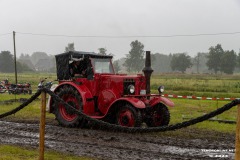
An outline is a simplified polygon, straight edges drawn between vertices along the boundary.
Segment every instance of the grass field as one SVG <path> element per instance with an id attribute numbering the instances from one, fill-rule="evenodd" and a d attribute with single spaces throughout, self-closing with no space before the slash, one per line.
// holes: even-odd
<path id="1" fill-rule="evenodd" d="M 171 94 L 184 95 L 206 96 L 209 97 L 240 97 L 240 75 L 229 76 L 213 75 L 190 75 L 180 74 L 176 75 L 170 74 L 165 74 L 161 75 L 153 75 L 151 81 L 152 93 L 156 93 L 159 85 L 165 85 L 165 93 Z M 188 118 L 195 118 L 202 115 L 210 112 L 222 106 L 231 101 L 209 100 L 178 99 L 170 99 L 175 103 L 175 107 L 169 108 L 171 116 L 170 124 L 178 123 L 184 121 L 183 117 Z M 6 119 L 17 120 L 23 120 L 38 121 L 40 118 L 40 100 L 36 100 L 25 108 L 19 112 L 6 118 Z M 223 132 L 234 133 L 237 125 L 231 124 L 220 123 L 216 122 L 205 121 L 190 127 L 193 128 Z M 30 82 L 34 90 L 36 90 L 40 79 L 46 77 L 50 80 L 56 79 L 55 74 L 20 74 L 18 78 L 18 82 Z M 214 118 L 220 119 L 236 121 L 237 106 L 230 110 Z M 6 93 L 0 95 L 0 101 L 11 99 L 28 98 L 32 95 L 10 95 Z M 4 113 L 20 105 L 21 104 L 17 102 L 10 105 L 6 105 L 0 104 L 0 114 Z M 0 74 L 0 81 L 8 77 L 10 82 L 14 82 L 14 74 Z M 46 115 L 47 121 L 54 121 L 54 114 L 47 113 Z M 1 150 L 5 149 L 5 147 L 1 145 L 0 150 L 1 154 L 2 154 Z M 29 150 L 30 154 L 37 154 Z M 32 158 L 26 157 L 27 160 Z M 6 150 L 7 148 L 10 146 L 6 146 Z"/>
<path id="2" fill-rule="evenodd" d="M 0 151 L 1 155 L 0 156 L 0 160 L 38 160 L 39 158 L 39 154 L 37 149 L 27 148 L 21 148 L 16 146 L 6 145 L 1 145 L 0 147 Z M 44 155 L 44 159 L 47 160 L 85 160 L 90 160 L 93 158 L 83 157 L 79 157 L 71 155 L 68 155 L 56 152 L 48 151 L 46 151 Z"/>
<path id="3" fill-rule="evenodd" d="M 228 75 L 203 75 L 181 74 L 163 74 L 161 75 L 153 75 L 151 81 L 151 87 L 152 89 L 156 89 L 159 85 L 159 83 L 165 86 L 166 91 L 168 94 L 189 95 L 201 96 L 212 97 L 236 97 L 234 98 L 240 97 L 240 75 L 234 75 L 230 76 Z"/>

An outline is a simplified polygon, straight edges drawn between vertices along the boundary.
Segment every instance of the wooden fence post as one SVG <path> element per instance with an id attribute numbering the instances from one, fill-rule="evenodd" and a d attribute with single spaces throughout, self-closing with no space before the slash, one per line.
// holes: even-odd
<path id="1" fill-rule="evenodd" d="M 235 149 L 235 160 L 240 160 L 240 105 L 238 105 L 237 108 L 237 121 L 236 130 L 236 134 Z"/>
<path id="2" fill-rule="evenodd" d="M 41 94 L 41 112 L 40 127 L 39 145 L 39 160 L 44 160 L 44 144 L 45 130 L 45 126 L 46 110 L 46 92 L 42 91 Z"/>

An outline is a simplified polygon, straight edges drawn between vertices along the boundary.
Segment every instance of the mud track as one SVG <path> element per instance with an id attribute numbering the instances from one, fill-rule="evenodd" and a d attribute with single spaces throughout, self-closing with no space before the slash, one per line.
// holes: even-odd
<path id="1" fill-rule="evenodd" d="M 92 157 L 98 159 L 152 159 L 182 159 L 234 159 L 235 135 L 233 134 L 226 134 L 210 131 L 205 131 L 193 129 L 181 129 L 180 131 L 176 131 L 161 133 L 135 134 L 121 133 L 116 133 L 105 131 L 89 129 L 71 128 L 64 128 L 54 124 L 48 124 L 46 127 L 45 143 L 46 149 L 49 149 L 66 153 L 70 153 L 75 155 Z M 39 135 L 39 124 L 31 123 L 21 123 L 0 121 L 0 144 L 11 144 L 36 148 L 38 147 Z"/>

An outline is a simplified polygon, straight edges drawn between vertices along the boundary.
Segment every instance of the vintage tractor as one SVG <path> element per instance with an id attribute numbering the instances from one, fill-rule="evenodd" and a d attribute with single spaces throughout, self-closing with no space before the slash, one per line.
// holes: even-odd
<path id="1" fill-rule="evenodd" d="M 59 84 L 54 91 L 59 97 L 79 111 L 93 118 L 120 125 L 130 127 L 140 127 L 143 122 L 150 127 L 154 127 L 168 125 L 170 120 L 170 114 L 167 106 L 174 106 L 174 103 L 168 99 L 160 96 L 164 89 L 163 85 L 158 87 L 159 94 L 150 94 L 150 78 L 152 71 L 150 57 L 150 53 L 148 50 L 146 56 L 145 68 L 143 69 L 144 75 L 140 74 L 135 75 L 119 74 L 115 74 L 112 62 L 112 56 L 106 55 L 101 55 L 90 52 L 83 52 L 71 51 L 69 52 L 55 55 L 57 68 L 57 76 Z M 85 121 L 62 103 L 57 101 L 50 97 L 49 108 L 50 113 L 54 113 L 60 125 L 68 127 L 85 126 L 88 122 Z M 82 63 L 83 74 L 75 76 L 71 76 L 70 69 L 70 63 L 74 60 L 79 60 L 81 65 Z"/>

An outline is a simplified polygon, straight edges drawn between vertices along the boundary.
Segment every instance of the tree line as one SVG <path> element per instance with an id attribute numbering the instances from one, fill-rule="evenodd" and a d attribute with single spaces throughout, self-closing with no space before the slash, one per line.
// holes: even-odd
<path id="1" fill-rule="evenodd" d="M 176 53 L 167 55 L 156 53 L 151 55 L 152 57 L 152 66 L 156 73 L 167 72 L 179 72 L 184 73 L 188 70 L 192 73 L 215 73 L 215 74 L 219 73 L 232 74 L 236 71 L 240 69 L 240 53 L 236 54 L 235 50 L 224 50 L 220 44 L 215 45 L 217 46 L 212 46 L 209 48 L 209 52 L 205 53 L 199 53 L 194 57 L 189 56 L 187 53 Z M 126 55 L 125 61 L 123 64 L 128 72 L 140 72 L 143 67 L 144 63 L 144 45 L 137 40 L 130 43 L 131 49 L 128 55 Z"/>
<path id="2" fill-rule="evenodd" d="M 235 50 L 224 50 L 220 44 L 215 45 L 217 46 L 212 46 L 209 48 L 209 52 L 203 53 L 197 53 L 197 55 L 193 57 L 189 56 L 188 53 L 171 53 L 168 55 L 160 53 L 151 53 L 152 67 L 155 73 L 172 72 L 179 72 L 183 73 L 187 72 L 192 73 L 219 73 L 232 74 L 236 72 L 240 71 L 240 53 L 236 54 Z M 114 61 L 113 64 L 116 72 L 123 72 L 136 73 L 141 72 L 144 66 L 145 57 L 144 44 L 137 40 L 130 42 L 131 49 L 125 58 L 119 59 Z M 43 52 L 34 52 L 31 56 L 27 54 L 21 54 L 17 61 L 17 71 L 21 72 L 46 71 L 55 72 L 55 61 L 53 55 L 48 55 Z M 14 72 L 14 58 L 12 54 L 8 51 L 0 51 L 0 72 L 4 72 L 9 73 Z M 107 53 L 107 48 L 98 48 L 98 54 L 106 55 L 110 55 L 115 56 L 111 53 Z M 74 43 L 69 43 L 65 48 L 65 52 L 75 50 Z M 47 68 L 41 69 L 40 61 L 43 63 L 42 66 Z"/>

